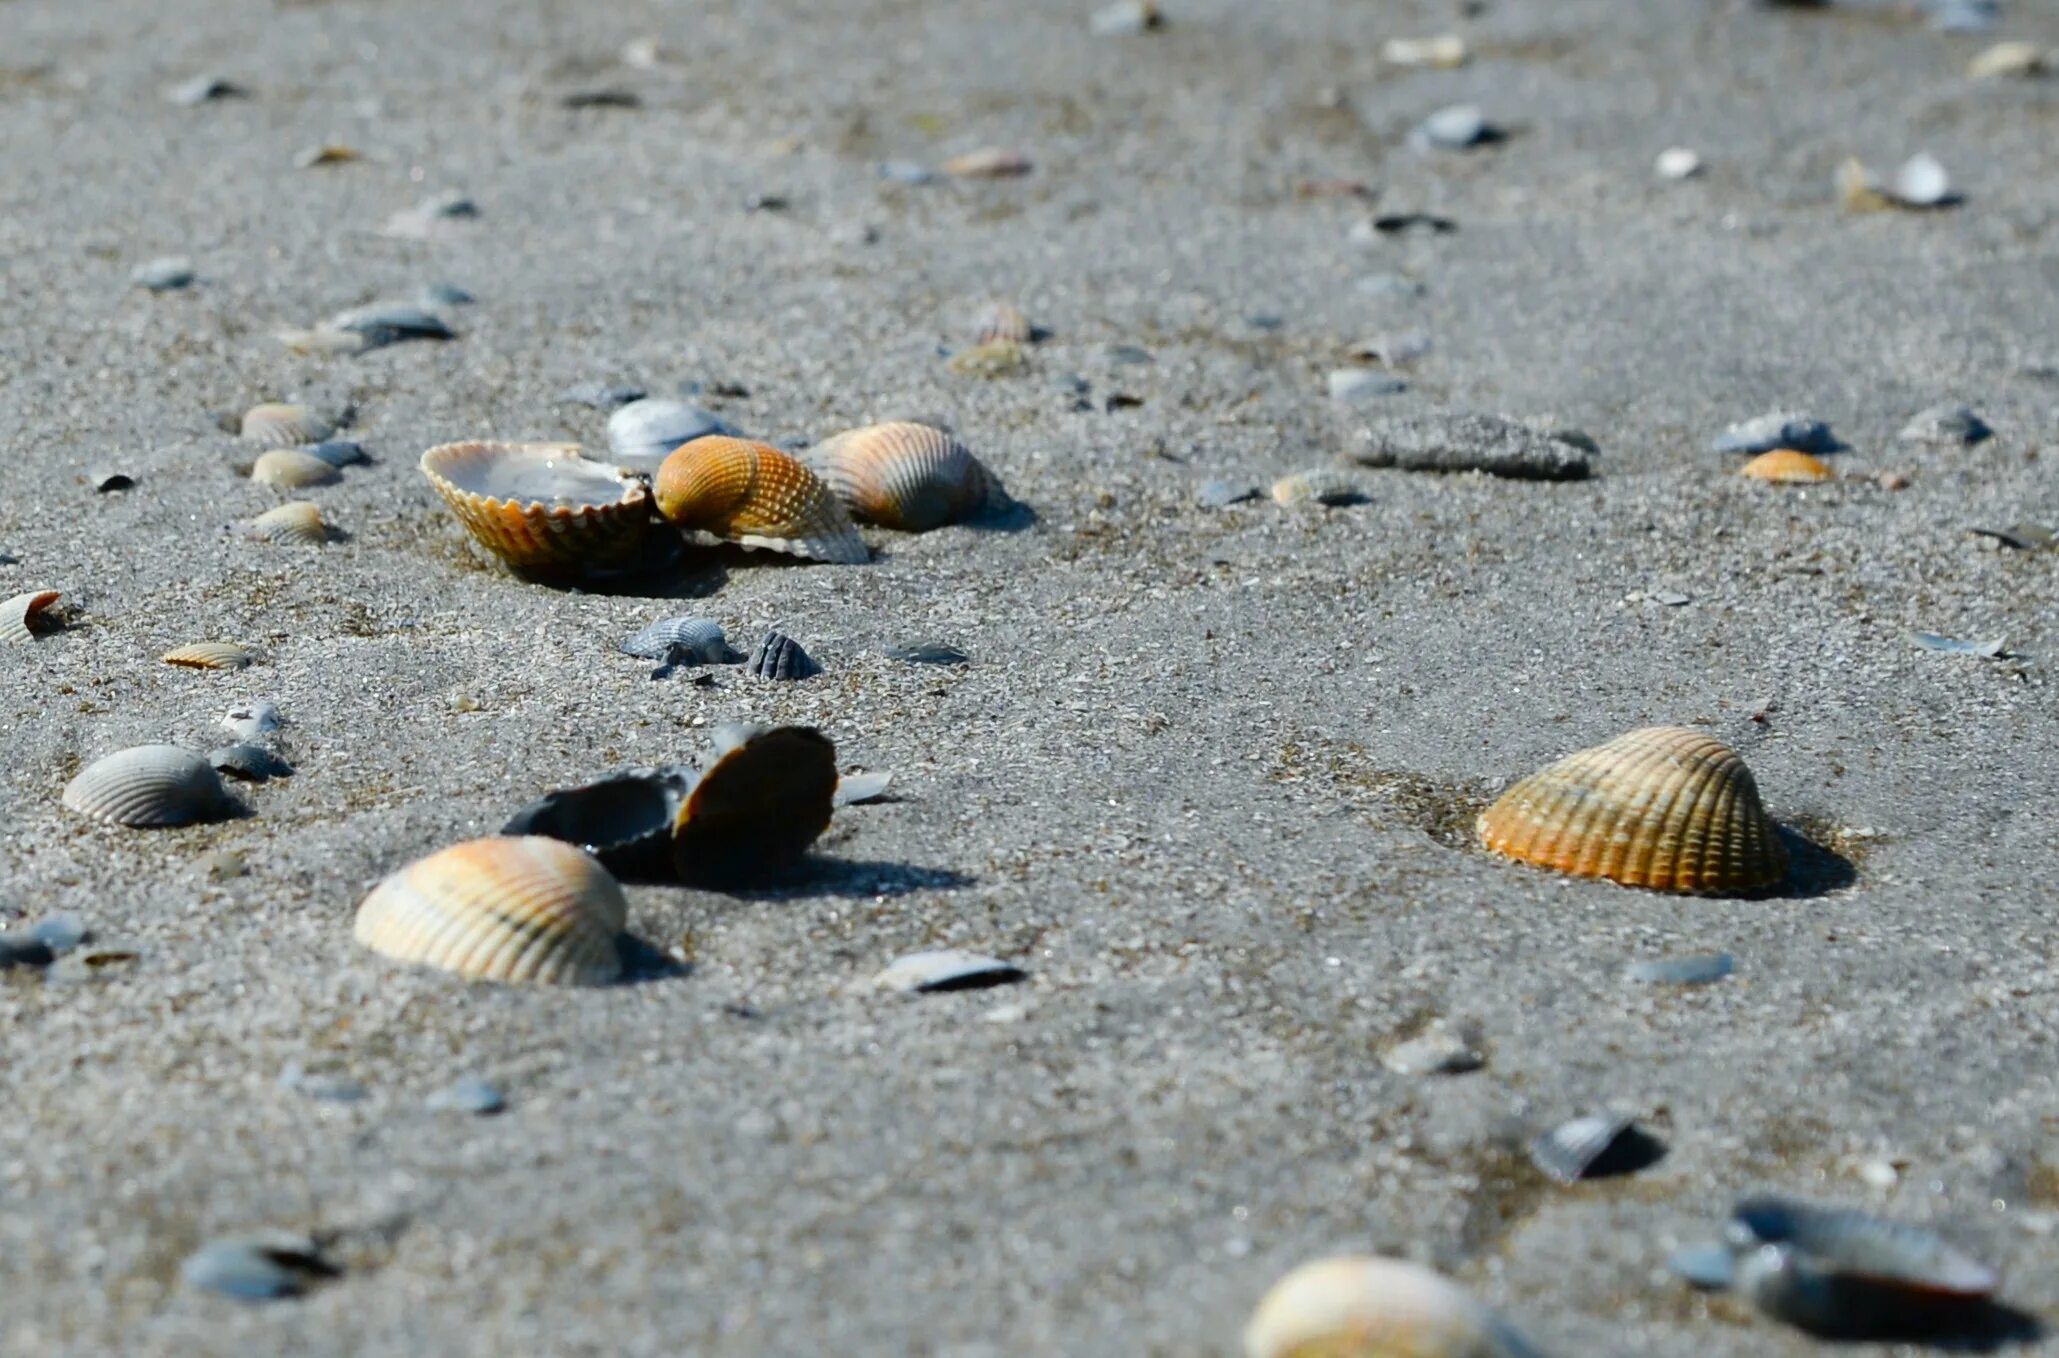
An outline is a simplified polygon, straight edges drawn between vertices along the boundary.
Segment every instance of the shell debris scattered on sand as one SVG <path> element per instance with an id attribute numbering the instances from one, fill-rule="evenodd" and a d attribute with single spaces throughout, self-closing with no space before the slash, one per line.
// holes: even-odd
<path id="1" fill-rule="evenodd" d="M 772 728 L 738 725 L 717 728 L 712 735 L 712 759 L 688 795 L 673 824 L 672 847 L 675 870 L 682 882 L 729 885 L 773 875 L 797 861 L 831 821 L 837 781 L 834 744 L 813 727 L 789 726 Z"/>
<path id="2" fill-rule="evenodd" d="M 585 459 L 577 444 L 470 441 L 439 445 L 423 453 L 419 467 L 471 536 L 516 571 L 544 575 L 578 576 L 625 568 L 638 560 L 650 533 L 650 494 L 642 480 L 611 465 Z"/>
<path id="3" fill-rule="evenodd" d="M 178 826 L 218 819 L 235 809 L 215 769 L 201 756 L 179 747 L 159 744 L 134 747 L 105 756 L 80 771 L 63 790 L 61 801 L 69 809 L 108 824 L 137 828 Z"/>
<path id="4" fill-rule="evenodd" d="M 328 531 L 317 505 L 309 501 L 290 501 L 258 515 L 245 525 L 247 535 L 257 541 L 272 544 L 305 545 L 320 545 L 327 541 Z"/>
<path id="5" fill-rule="evenodd" d="M 850 430 L 828 438 L 809 452 L 808 459 L 856 520 L 903 531 L 922 532 L 975 516 L 987 508 L 996 483 L 983 465 L 964 445 L 944 430 L 917 423 L 893 422 Z"/>
<path id="6" fill-rule="evenodd" d="M 1303 1263 L 1276 1282 L 1261 1299 L 1242 1335 L 1245 1358 L 1539 1358 L 1538 1352 L 1498 1316 L 1464 1290 L 1431 1269 L 1406 1261 L 1369 1256 L 1340 1256 Z"/>
<path id="7" fill-rule="evenodd" d="M 1738 474 L 1747 478 L 1775 484 L 1799 484 L 1827 482 L 1835 479 L 1835 470 L 1816 457 L 1791 449 L 1776 449 L 1754 457 L 1739 468 Z"/>
<path id="8" fill-rule="evenodd" d="M 1639 728 L 1598 746 L 1575 753 L 1515 784 L 1479 816 L 1479 840 L 1491 852 L 1574 876 L 1608 879 L 1622 884 L 1685 893 L 1736 894 L 1773 886 L 1787 874 L 1787 854 L 1777 829 L 1764 810 L 1752 775 L 1736 752 L 1702 732 L 1682 727 Z"/>
<path id="9" fill-rule="evenodd" d="M 333 483 L 339 479 L 338 469 L 327 460 L 297 448 L 267 450 L 252 465 L 249 476 L 253 482 L 288 489 L 297 489 Z"/>
<path id="10" fill-rule="evenodd" d="M 665 458 L 654 483 L 656 502 L 661 515 L 691 541 L 734 543 L 838 564 L 858 564 L 869 560 L 869 552 L 843 504 L 823 480 L 794 457 L 770 445 L 724 436 L 709 436 L 683 446 Z"/>
<path id="11" fill-rule="evenodd" d="M 331 413 L 311 406 L 291 403 L 262 403 L 251 408 L 241 416 L 239 433 L 243 440 L 269 448 L 286 448 L 318 443 L 329 438 L 336 432 L 339 422 Z"/>
<path id="12" fill-rule="evenodd" d="M 178 646 L 159 657 L 163 663 L 186 668 L 213 670 L 232 670 L 245 668 L 255 660 L 255 652 L 239 643 L 215 641 L 204 641 Z"/>
<path id="13" fill-rule="evenodd" d="M 476 838 L 415 861 L 382 881 L 359 905 L 353 929 L 357 942 L 395 961 L 433 967 L 472 979 L 564 985 L 605 984 L 621 976 L 617 939 L 627 921 L 627 902 L 618 883 L 595 858 L 580 849 L 550 837 Z"/>
<path id="14" fill-rule="evenodd" d="M 50 612 L 62 596 L 61 591 L 37 590 L 18 594 L 0 603 L 0 645 L 30 642 L 38 635 L 55 629 L 56 623 Z"/>

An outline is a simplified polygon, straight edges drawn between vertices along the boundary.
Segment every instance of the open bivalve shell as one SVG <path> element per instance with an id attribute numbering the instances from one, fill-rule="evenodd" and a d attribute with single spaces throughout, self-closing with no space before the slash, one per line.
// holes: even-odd
<path id="1" fill-rule="evenodd" d="M 541 575 L 574 576 L 622 569 L 634 564 L 646 540 L 650 522 L 648 489 L 638 477 L 583 457 L 577 445 L 545 443 L 459 442 L 431 448 L 421 456 L 421 469 L 472 536 L 517 571 Z"/>
<path id="2" fill-rule="evenodd" d="M 171 745 L 144 745 L 109 754 L 78 773 L 62 792 L 62 803 L 70 809 L 109 824 L 130 827 L 169 827 L 216 820 L 236 809 L 214 768 L 199 754 Z"/>
<path id="3" fill-rule="evenodd" d="M 905 531 L 922 532 L 977 515 L 987 507 L 994 482 L 985 468 L 964 445 L 945 431 L 920 423 L 894 422 L 855 429 L 830 437 L 810 452 L 810 461 L 856 520 Z"/>
<path id="4" fill-rule="evenodd" d="M 431 966 L 473 979 L 550 984 L 603 984 L 619 978 L 622 968 L 616 941 L 626 922 L 627 902 L 616 880 L 588 853 L 556 839 L 530 836 L 484 838 L 458 844 L 414 862 L 381 882 L 359 905 L 354 928 L 356 941 L 396 961 Z"/>
<path id="5" fill-rule="evenodd" d="M 658 472 L 654 486 L 659 513 L 690 539 L 705 542 L 729 542 L 833 563 L 856 564 L 868 561 L 869 552 L 842 503 L 823 480 L 796 459 L 770 445 L 724 436 L 709 436 L 690 442 L 667 456 Z"/>
<path id="6" fill-rule="evenodd" d="M 1245 1358 L 1539 1358 L 1539 1353 L 1482 1303 L 1432 1270 L 1409 1262 L 1368 1256 L 1342 1256 L 1306 1263 L 1290 1272 L 1266 1292 L 1243 1335 Z"/>
<path id="7" fill-rule="evenodd" d="M 41 632 L 55 630 L 48 611 L 62 598 L 60 591 L 42 590 L 19 594 L 0 603 L 0 644 L 29 642 Z"/>
<path id="8" fill-rule="evenodd" d="M 1572 755 L 1515 784 L 1480 815 L 1476 831 L 1489 851 L 1564 873 L 1666 891 L 1711 894 L 1746 893 L 1774 885 L 1787 874 L 1787 854 L 1776 827 L 1765 812 L 1753 776 L 1736 753 L 1712 737 L 1690 728 L 1651 726 Z"/>
<path id="9" fill-rule="evenodd" d="M 673 766 L 626 769 L 590 784 L 551 792 L 517 812 L 501 829 L 503 836 L 540 835 L 578 845 L 619 876 L 642 880 L 670 877 L 672 826 L 698 775 L 690 766 Z"/>
<path id="10" fill-rule="evenodd" d="M 798 860 L 830 822 L 838 779 L 833 742 L 813 727 L 790 726 L 771 728 L 732 726 L 716 730 L 711 758 L 678 811 L 671 830 L 674 868 L 681 880 L 726 886 L 768 876 Z"/>

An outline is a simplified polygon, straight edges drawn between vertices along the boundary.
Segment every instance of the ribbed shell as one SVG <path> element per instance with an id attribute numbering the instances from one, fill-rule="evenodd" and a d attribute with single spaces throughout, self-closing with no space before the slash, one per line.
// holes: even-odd
<path id="1" fill-rule="evenodd" d="M 968 449 L 943 430 L 917 423 L 895 422 L 859 428 L 830 437 L 812 451 L 811 462 L 856 520 L 912 532 L 926 531 L 979 513 L 987 504 L 991 482 L 987 471 Z"/>
<path id="2" fill-rule="evenodd" d="M 208 641 L 183 645 L 165 653 L 161 658 L 163 663 L 190 668 L 214 670 L 240 669 L 249 665 L 255 657 L 252 651 L 236 643 Z"/>
<path id="3" fill-rule="evenodd" d="M 297 448 L 271 450 L 260 455 L 251 466 L 250 479 L 257 483 L 287 488 L 297 488 L 331 483 L 339 479 L 336 467 L 326 460 Z"/>
<path id="4" fill-rule="evenodd" d="M 250 536 L 260 541 L 277 544 L 318 545 L 326 541 L 327 531 L 317 506 L 310 501 L 291 501 L 258 515 L 246 525 Z"/>
<path id="5" fill-rule="evenodd" d="M 1034 337 L 1034 330 L 1024 315 L 1013 303 L 1006 300 L 995 300 L 981 307 L 977 313 L 972 337 L 975 344 L 984 344 L 1001 341 L 1023 344 L 1030 343 Z"/>
<path id="6" fill-rule="evenodd" d="M 336 421 L 326 413 L 308 406 L 282 403 L 265 403 L 253 407 L 242 416 L 239 435 L 246 441 L 273 448 L 297 446 L 320 442 L 330 437 L 338 427 Z"/>
<path id="7" fill-rule="evenodd" d="M 1806 453 L 1788 449 L 1777 449 L 1754 457 L 1740 468 L 1739 474 L 1748 478 L 1777 483 L 1805 483 L 1824 482 L 1834 479 L 1836 473 L 1828 464 Z"/>
<path id="8" fill-rule="evenodd" d="M 552 984 L 602 984 L 618 978 L 622 969 L 615 941 L 626 923 L 627 903 L 619 885 L 594 858 L 573 845 L 542 837 L 494 837 L 463 842 L 418 860 L 382 881 L 359 905 L 353 932 L 358 942 L 396 961 L 432 966 L 474 979 Z"/>
<path id="9" fill-rule="evenodd" d="M 568 489 L 576 479 L 594 484 L 593 470 L 615 470 L 582 458 L 575 444 L 463 442 L 430 448 L 421 458 L 421 469 L 469 533 L 483 545 L 516 569 L 549 575 L 575 575 L 619 569 L 633 563 L 645 543 L 650 523 L 648 490 L 640 480 L 621 475 L 620 496 L 611 503 L 583 502 Z M 477 488 L 498 470 L 524 463 L 547 479 L 549 466 L 567 467 L 568 493 L 561 499 L 497 497 Z"/>
<path id="10" fill-rule="evenodd" d="M 1314 1261 L 1292 1270 L 1265 1294 L 1242 1336 L 1247 1358 L 1536 1358 L 1533 1350 L 1471 1295 L 1433 1271 L 1411 1263 L 1374 1257 L 1338 1257 Z"/>
<path id="11" fill-rule="evenodd" d="M 671 662 L 677 657 L 691 663 L 710 664 L 734 663 L 735 658 L 718 623 L 706 618 L 684 616 L 658 620 L 619 642 L 619 648 L 626 654 L 640 658 Z"/>
<path id="12" fill-rule="evenodd" d="M 1362 498 L 1358 483 L 1348 474 L 1333 468 L 1314 468 L 1281 477 L 1271 488 L 1271 497 L 1283 507 L 1311 503 L 1330 505 L 1351 503 Z"/>
<path id="13" fill-rule="evenodd" d="M 84 768 L 66 787 L 61 798 L 64 806 L 105 823 L 134 827 L 176 826 L 216 819 L 230 808 L 228 796 L 214 768 L 199 754 L 171 745 L 145 745 L 113 753 Z"/>
<path id="14" fill-rule="evenodd" d="M 834 563 L 853 564 L 866 562 L 869 552 L 842 503 L 819 476 L 794 458 L 769 445 L 723 436 L 709 436 L 687 444 L 666 457 L 654 482 L 658 508 L 666 519 L 688 536 L 741 544 Z"/>
<path id="15" fill-rule="evenodd" d="M 44 590 L 16 595 L 0 604 L 0 644 L 28 642 L 34 638 L 43 614 L 61 598 L 61 592 Z"/>
<path id="16" fill-rule="evenodd" d="M 1670 891 L 1719 894 L 1749 891 L 1772 885 L 1784 877 L 1788 858 L 1776 828 L 1764 810 L 1753 777 L 1737 753 L 1700 731 L 1677 727 L 1642 728 L 1570 756 L 1515 784 L 1479 817 L 1478 834 L 1489 851 L 1569 874 Z"/>
<path id="17" fill-rule="evenodd" d="M 770 729 L 728 728 L 717 733 L 721 753 L 699 778 L 673 822 L 674 865 L 682 880 L 721 883 L 741 882 L 779 870 L 797 860 L 829 824 L 837 782 L 834 744 L 819 731 L 808 727 L 782 727 Z"/>

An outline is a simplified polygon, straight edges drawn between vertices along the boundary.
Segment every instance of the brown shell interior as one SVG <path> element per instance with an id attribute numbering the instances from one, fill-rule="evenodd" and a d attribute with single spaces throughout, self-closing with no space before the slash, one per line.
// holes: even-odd
<path id="1" fill-rule="evenodd" d="M 673 824 L 674 865 L 683 880 L 723 883 L 755 878 L 796 861 L 830 823 L 837 778 L 834 745 L 814 728 L 784 727 L 760 732 L 710 765 L 687 797 Z"/>

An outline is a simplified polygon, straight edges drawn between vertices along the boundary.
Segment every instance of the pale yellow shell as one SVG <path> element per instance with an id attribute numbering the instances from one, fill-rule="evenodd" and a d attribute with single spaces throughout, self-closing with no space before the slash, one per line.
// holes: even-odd
<path id="1" fill-rule="evenodd" d="M 284 403 L 265 403 L 253 407 L 242 416 L 239 435 L 246 441 L 269 447 L 289 447 L 315 443 L 331 437 L 337 427 L 336 421 L 323 411 L 308 406 Z"/>
<path id="2" fill-rule="evenodd" d="M 1345 1256 L 1318 1260 L 1297 1267 L 1276 1283 L 1259 1303 L 1242 1336 L 1246 1358 L 1529 1358 L 1533 1351 L 1485 1306 L 1433 1270 L 1399 1260 Z"/>
<path id="3" fill-rule="evenodd" d="M 254 482 L 285 488 L 298 488 L 331 483 L 338 479 L 339 473 L 333 465 L 319 457 L 296 448 L 270 450 L 259 456 L 252 465 L 249 478 Z"/>
<path id="4" fill-rule="evenodd" d="M 1774 483 L 1812 483 L 1831 481 L 1837 474 L 1828 464 L 1808 454 L 1789 449 L 1775 449 L 1754 457 L 1740 468 L 1739 474 L 1748 478 Z"/>
<path id="5" fill-rule="evenodd" d="M 62 597 L 59 591 L 42 590 L 19 594 L 0 603 L 0 644 L 30 642 L 38 632 L 47 628 L 44 624 L 46 612 Z"/>
<path id="6" fill-rule="evenodd" d="M 254 652 L 238 643 L 206 641 L 183 645 L 165 653 L 161 658 L 162 662 L 181 667 L 214 670 L 241 669 L 251 664 L 255 657 Z"/>
<path id="7" fill-rule="evenodd" d="M 650 493 L 642 481 L 609 465 L 584 458 L 577 444 L 470 441 L 432 447 L 421 456 L 421 469 L 470 535 L 512 567 L 533 574 L 575 576 L 623 569 L 637 562 L 650 529 Z"/>
<path id="8" fill-rule="evenodd" d="M 819 476 L 791 456 L 772 446 L 738 438 L 710 436 L 691 441 L 667 455 L 653 483 L 658 509 L 667 521 L 694 540 L 730 542 L 828 562 L 855 564 L 869 560 L 869 553 L 843 504 Z"/>
<path id="9" fill-rule="evenodd" d="M 856 520 L 913 532 L 927 531 L 977 514 L 987 506 L 992 481 L 983 465 L 960 442 L 944 431 L 924 424 L 895 422 L 854 429 L 826 439 L 811 452 L 809 459 Z"/>
<path id="10" fill-rule="evenodd" d="M 276 544 L 317 545 L 327 541 L 327 531 L 318 507 L 309 501 L 290 501 L 258 515 L 245 526 L 250 537 L 259 541 Z"/>
<path id="11" fill-rule="evenodd" d="M 360 904 L 353 929 L 357 942 L 394 960 L 434 967 L 474 979 L 552 984 L 603 984 L 622 974 L 617 939 L 627 920 L 627 903 L 619 885 L 597 860 L 575 846 L 543 837 L 493 837 L 463 842 L 418 860 L 383 880 Z"/>
<path id="12" fill-rule="evenodd" d="M 1779 832 L 1763 808 L 1754 779 L 1738 754 L 1713 738 L 1689 727 L 1641 728 L 1568 757 L 1515 784 L 1478 817 L 1478 834 L 1490 851 L 1564 873 L 1660 890 L 1715 894 L 1752 891 L 1775 884 L 1786 875 L 1787 857 Z"/>

